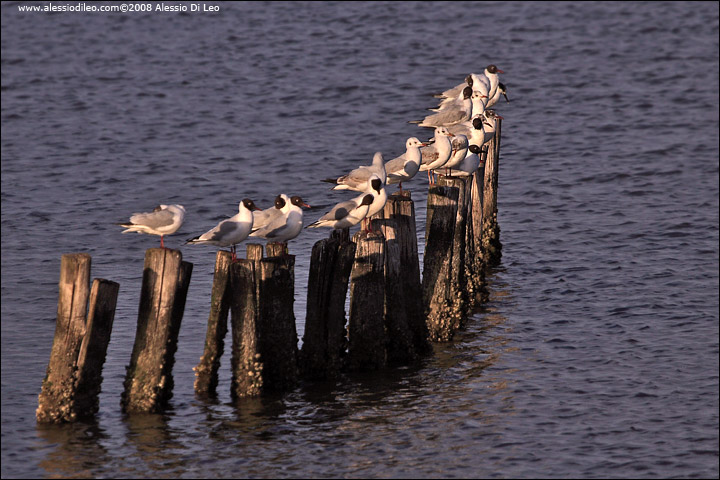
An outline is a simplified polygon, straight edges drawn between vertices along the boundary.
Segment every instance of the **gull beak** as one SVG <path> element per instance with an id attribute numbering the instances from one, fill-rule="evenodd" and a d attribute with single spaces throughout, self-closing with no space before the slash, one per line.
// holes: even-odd
<path id="1" fill-rule="evenodd" d="M 505 73 L 503 70 L 497 69 L 497 73 Z"/>
<path id="2" fill-rule="evenodd" d="M 502 121 L 503 117 L 502 116 L 495 114 L 497 115 L 495 115 L 497 119 L 501 119 Z"/>
<path id="3" fill-rule="evenodd" d="M 302 206 L 308 208 L 312 208 L 309 204 L 305 203 L 303 203 Z"/>

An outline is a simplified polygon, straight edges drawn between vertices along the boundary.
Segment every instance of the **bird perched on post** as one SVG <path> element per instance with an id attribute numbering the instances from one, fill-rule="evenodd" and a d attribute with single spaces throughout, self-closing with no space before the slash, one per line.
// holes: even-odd
<path id="1" fill-rule="evenodd" d="M 203 234 L 187 240 L 185 244 L 205 244 L 214 245 L 222 247 L 230 247 L 233 261 L 237 260 L 236 253 L 236 245 L 246 239 L 250 233 L 253 225 L 253 210 L 259 210 L 251 199 L 246 198 L 241 201 L 239 205 L 238 213 L 232 217 L 222 221 L 212 229 Z"/>
<path id="2" fill-rule="evenodd" d="M 300 196 L 295 196 L 289 197 L 285 194 L 281 194 L 276 197 L 273 207 L 260 211 L 253 212 L 254 219 L 252 229 L 250 236 L 265 238 L 269 241 L 287 244 L 288 241 L 298 236 L 302 229 L 303 219 L 303 211 L 301 207 L 311 207 L 304 202 Z"/>
<path id="3" fill-rule="evenodd" d="M 165 248 L 163 239 L 165 235 L 169 235 L 174 233 L 180 228 L 184 221 L 185 213 L 185 208 L 181 205 L 158 205 L 152 212 L 140 213 L 134 213 L 130 218 L 130 222 L 123 224 L 117 224 L 127 229 L 120 233 L 136 232 L 142 234 L 151 234 L 160 236 L 161 244 L 161 248 Z"/>

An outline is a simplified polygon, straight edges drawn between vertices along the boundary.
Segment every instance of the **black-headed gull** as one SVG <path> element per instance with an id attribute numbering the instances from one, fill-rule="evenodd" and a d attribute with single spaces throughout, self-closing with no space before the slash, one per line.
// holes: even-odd
<path id="1" fill-rule="evenodd" d="M 232 217 L 222 221 L 215 227 L 203 234 L 187 240 L 186 244 L 206 244 L 224 247 L 231 247 L 232 259 L 236 260 L 236 252 L 235 245 L 246 239 L 250 233 L 253 225 L 253 210 L 259 210 L 251 199 L 246 198 L 241 201 L 239 205 L 238 213 Z"/>
<path id="2" fill-rule="evenodd" d="M 499 99 L 501 95 L 505 97 L 507 103 L 509 103 L 509 100 L 507 96 L 507 88 L 502 82 L 498 82 L 498 85 L 495 93 L 493 97 L 487 101 L 486 108 L 489 108 L 495 105 Z"/>
<path id="3" fill-rule="evenodd" d="M 387 175 L 386 184 L 399 184 L 399 187 L 402 191 L 402 182 L 411 180 L 418 173 L 422 158 L 421 147 L 427 146 L 427 143 L 422 142 L 415 137 L 410 137 L 406 142 L 406 152 L 403 154 L 387 162 L 385 165 Z"/>
<path id="4" fill-rule="evenodd" d="M 489 110 L 485 112 L 483 125 L 484 133 L 484 143 L 488 142 L 495 136 L 495 132 L 497 123 L 497 119 L 501 119 L 504 118 L 499 115 L 493 110 Z"/>
<path id="5" fill-rule="evenodd" d="M 341 229 L 350 227 L 355 225 L 364 219 L 367 214 L 369 207 L 374 202 L 374 196 L 371 194 L 363 193 L 353 199 L 339 203 L 326 214 L 305 228 L 309 228 L 330 227 L 334 229 Z"/>
<path id="6" fill-rule="evenodd" d="M 483 74 L 487 79 L 489 83 L 488 93 L 487 94 L 489 100 L 494 97 L 499 84 L 499 80 L 498 73 L 505 73 L 504 71 L 499 69 L 496 65 L 492 64 L 485 68 Z"/>
<path id="7" fill-rule="evenodd" d="M 454 136 L 451 142 L 452 143 L 453 153 L 448 161 L 443 166 L 447 173 L 449 170 L 449 176 L 452 176 L 452 169 L 458 166 L 465 158 L 469 149 L 468 137 L 462 133 Z"/>
<path id="8" fill-rule="evenodd" d="M 419 122 L 417 126 L 424 127 L 436 127 L 443 126 L 447 127 L 470 120 L 474 114 L 482 113 L 485 108 L 485 103 L 486 96 L 477 91 L 470 91 L 466 88 L 463 93 L 464 97 L 462 105 L 458 108 L 450 107 L 431 115 L 426 116 L 425 119 Z M 469 97 L 464 96 L 469 92 Z"/>
<path id="9" fill-rule="evenodd" d="M 450 133 L 446 127 L 437 127 L 435 131 L 433 144 L 421 149 L 422 157 L 422 163 L 420 167 L 420 171 L 428 171 L 428 181 L 430 185 L 434 184 L 434 178 L 431 177 L 432 171 L 443 166 L 450 158 L 453 152 L 452 144 L 450 138 L 455 135 Z"/>
<path id="10" fill-rule="evenodd" d="M 480 162 L 481 148 L 476 145 L 470 145 L 465 158 L 460 164 L 456 166 L 454 173 L 455 176 L 469 176 L 479 169 Z"/>
<path id="11" fill-rule="evenodd" d="M 361 166 L 353 170 L 346 175 L 336 178 L 329 178 L 322 181 L 337 185 L 332 190 L 351 190 L 363 192 L 368 189 L 368 180 L 371 175 L 375 174 L 384 181 L 386 177 L 385 163 L 381 152 L 375 152 L 371 166 Z"/>
<path id="12" fill-rule="evenodd" d="M 384 182 L 376 175 L 372 175 L 368 182 L 370 184 L 367 193 L 374 195 L 373 201 L 370 205 L 366 214 L 365 231 L 371 231 L 370 217 L 383 209 L 387 200 L 387 195 L 384 186 Z"/>
<path id="13" fill-rule="evenodd" d="M 260 211 L 253 212 L 254 220 L 251 236 L 264 238 L 271 242 L 286 243 L 298 236 L 302 229 L 303 223 L 303 212 L 301 207 L 311 207 L 304 202 L 300 196 L 295 196 L 289 197 L 285 194 L 281 194 L 276 197 L 275 202 L 273 207 Z"/>
<path id="14" fill-rule="evenodd" d="M 134 213 L 130 218 L 130 222 L 125 224 L 118 224 L 127 229 L 120 233 L 136 232 L 142 234 L 148 234 L 159 235 L 161 239 L 161 248 L 165 248 L 163 239 L 165 235 L 169 235 L 176 232 L 184 222 L 185 210 L 182 205 L 158 205 L 152 212 L 142 213 Z"/>

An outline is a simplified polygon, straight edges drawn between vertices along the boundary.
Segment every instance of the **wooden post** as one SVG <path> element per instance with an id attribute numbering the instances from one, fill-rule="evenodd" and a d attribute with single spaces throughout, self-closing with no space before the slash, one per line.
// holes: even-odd
<path id="1" fill-rule="evenodd" d="M 270 243 L 267 249 L 267 258 L 261 259 L 259 274 L 256 278 L 258 295 L 259 337 L 259 348 L 264 365 L 263 377 L 265 391 L 288 391 L 297 384 L 298 374 L 297 358 L 298 354 L 297 344 L 298 340 L 293 307 L 294 301 L 294 270 L 295 256 L 286 254 L 284 244 Z"/>
<path id="2" fill-rule="evenodd" d="M 428 339 L 428 332 L 422 298 L 422 286 L 420 273 L 414 203 L 409 191 L 399 191 L 390 196 L 383 212 L 384 217 L 395 220 L 396 226 L 396 237 L 400 251 L 400 264 L 406 312 L 408 325 L 412 333 L 415 353 L 422 356 L 432 354 L 432 347 Z"/>
<path id="3" fill-rule="evenodd" d="M 368 233 L 360 231 L 352 238 L 357 245 L 355 259 L 351 272 L 348 359 L 349 370 L 376 370 L 386 366 L 386 337 L 384 323 L 384 293 L 385 241 L 381 233 Z"/>
<path id="4" fill-rule="evenodd" d="M 414 206 L 408 191 L 399 191 L 389 196 L 383 211 L 377 213 L 372 222 L 373 229 L 381 230 L 386 240 L 385 269 L 385 323 L 388 340 L 388 364 L 407 364 L 416 360 L 418 356 L 428 354 L 432 349 L 427 339 L 428 333 L 423 310 L 421 287 L 414 216 Z"/>
<path id="5" fill-rule="evenodd" d="M 36 413 L 38 422 L 47 423 L 72 422 L 78 418 L 92 416 L 98 411 L 98 397 L 102 381 L 102 371 L 113 322 L 119 284 L 98 278 L 93 283 L 92 292 L 89 287 L 91 259 L 88 254 L 67 254 L 62 256 L 56 329 L 50 360 L 39 398 L 39 405 Z M 86 319 L 89 297 L 89 314 Z"/>
<path id="6" fill-rule="evenodd" d="M 127 412 L 160 412 L 172 396 L 172 369 L 177 342 L 177 338 L 183 313 L 186 296 L 193 265 L 182 261 L 182 253 L 177 250 L 152 248 L 146 251 L 136 337 L 130 363 L 127 370 L 121 402 L 123 410 Z"/>
<path id="7" fill-rule="evenodd" d="M 342 368 L 348 341 L 345 332 L 345 302 L 350 274 L 357 245 L 349 240 L 349 230 L 345 229 L 341 231 L 334 230 L 329 238 L 320 240 L 313 246 L 309 271 L 307 307 L 302 349 L 300 353 L 300 366 L 304 377 L 315 379 L 323 379 L 336 377 Z"/>
<path id="8" fill-rule="evenodd" d="M 114 282 L 102 279 L 94 279 L 90 296 L 87 327 L 78 358 L 78 377 L 76 399 L 76 409 L 79 416 L 90 416 L 96 414 L 99 408 L 98 396 L 101 390 L 102 376 L 102 369 L 105 361 L 114 319 L 119 288 L 119 284 Z"/>
<path id="9" fill-rule="evenodd" d="M 294 295 L 294 256 L 286 254 L 284 244 L 269 244 L 267 259 L 262 257 L 262 245 L 248 244 L 248 259 L 239 261 L 234 265 L 231 283 L 233 291 L 233 299 L 231 303 L 233 331 L 233 381 L 232 392 L 234 397 L 254 396 L 273 391 L 285 391 L 296 385 L 298 373 L 297 358 L 297 336 L 293 311 Z"/>
<path id="10" fill-rule="evenodd" d="M 215 395 L 218 382 L 218 372 L 220 365 L 220 358 L 224 351 L 224 341 L 228 328 L 227 322 L 230 305 L 230 268 L 232 257 L 230 252 L 220 250 L 217 253 L 211 297 L 211 307 L 204 349 L 204 353 L 195 369 L 196 380 L 194 386 L 196 393 L 200 395 Z"/>
<path id="11" fill-rule="evenodd" d="M 231 286 L 232 292 L 231 299 L 232 333 L 232 380 L 231 393 L 233 398 L 260 395 L 263 385 L 263 360 L 259 351 L 257 316 L 257 293 L 255 277 L 259 272 L 259 262 L 262 257 L 262 246 L 258 244 L 247 244 L 247 259 L 238 259 L 231 267 Z"/>
<path id="12" fill-rule="evenodd" d="M 486 302 L 488 298 L 488 293 L 485 282 L 485 255 L 482 244 L 483 206 L 483 189 L 484 161 L 469 180 L 469 193 L 468 216 L 466 226 L 466 245 L 465 260 L 468 297 L 472 305 L 477 306 Z"/>
<path id="13" fill-rule="evenodd" d="M 483 242 L 483 248 L 486 254 L 486 263 L 490 266 L 496 265 L 500 262 L 502 246 L 499 239 L 499 226 L 497 220 L 497 198 L 499 155 L 499 144 L 501 124 L 501 120 L 497 119 L 495 137 L 488 143 L 488 151 L 485 164 L 483 196 L 483 228 L 482 232 Z"/>
<path id="14" fill-rule="evenodd" d="M 465 222 L 467 211 L 465 179 L 453 177 L 441 177 L 437 186 L 431 187 L 428 196 L 426 243 L 423 276 L 423 297 L 427 315 L 427 321 L 430 339 L 434 341 L 450 341 L 454 333 L 461 326 L 470 304 L 467 299 L 464 262 L 465 240 Z"/>
<path id="15" fill-rule="evenodd" d="M 74 405 L 77 359 L 85 331 L 85 319 L 89 292 L 91 257 L 87 254 L 62 254 L 57 315 L 55 334 L 46 376 L 43 382 L 36 414 L 38 422 L 51 423 L 74 421 L 76 417 Z"/>

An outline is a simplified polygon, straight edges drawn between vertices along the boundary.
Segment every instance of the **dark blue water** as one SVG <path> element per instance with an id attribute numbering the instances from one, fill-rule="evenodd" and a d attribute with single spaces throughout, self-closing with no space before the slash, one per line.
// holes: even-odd
<path id="1" fill-rule="evenodd" d="M 612 2 L 534 3 L 221 3 L 219 13 L 20 13 L 16 1 L 2 4 L 2 477 L 644 477 L 718 477 L 718 3 Z M 491 299 L 452 343 L 437 345 L 433 356 L 420 366 L 346 378 L 333 384 L 305 384 L 281 398 L 230 405 L 228 360 L 223 365 L 218 403 L 195 399 L 192 368 L 202 354 L 215 249 L 180 244 L 232 214 L 244 196 L 267 208 L 277 193 L 299 194 L 315 208 L 305 214 L 309 223 L 348 194 L 327 191 L 317 180 L 368 163 L 378 149 L 389 159 L 403 151 L 406 138 L 422 131 L 406 121 L 421 118 L 434 103 L 427 94 L 453 86 L 492 62 L 502 68 L 511 103 L 497 105 L 504 119 L 498 200 L 503 262 L 489 277 Z M 195 265 L 176 357 L 174 398 L 166 415 L 124 417 L 118 403 L 134 339 L 144 250 L 157 245 L 157 237 L 121 234 L 116 223 L 160 203 L 181 203 L 188 209 L 185 226 L 167 241 Z M 34 414 L 54 335 L 60 255 L 74 251 L 92 254 L 92 275 L 121 283 L 97 421 L 59 427 L 37 426 Z M 295 311 L 300 336 L 303 332 L 310 247 L 328 232 L 309 229 L 290 245 L 297 257 Z M 426 186 L 420 177 L 408 184 L 416 201 L 418 229 L 424 228 Z"/>

